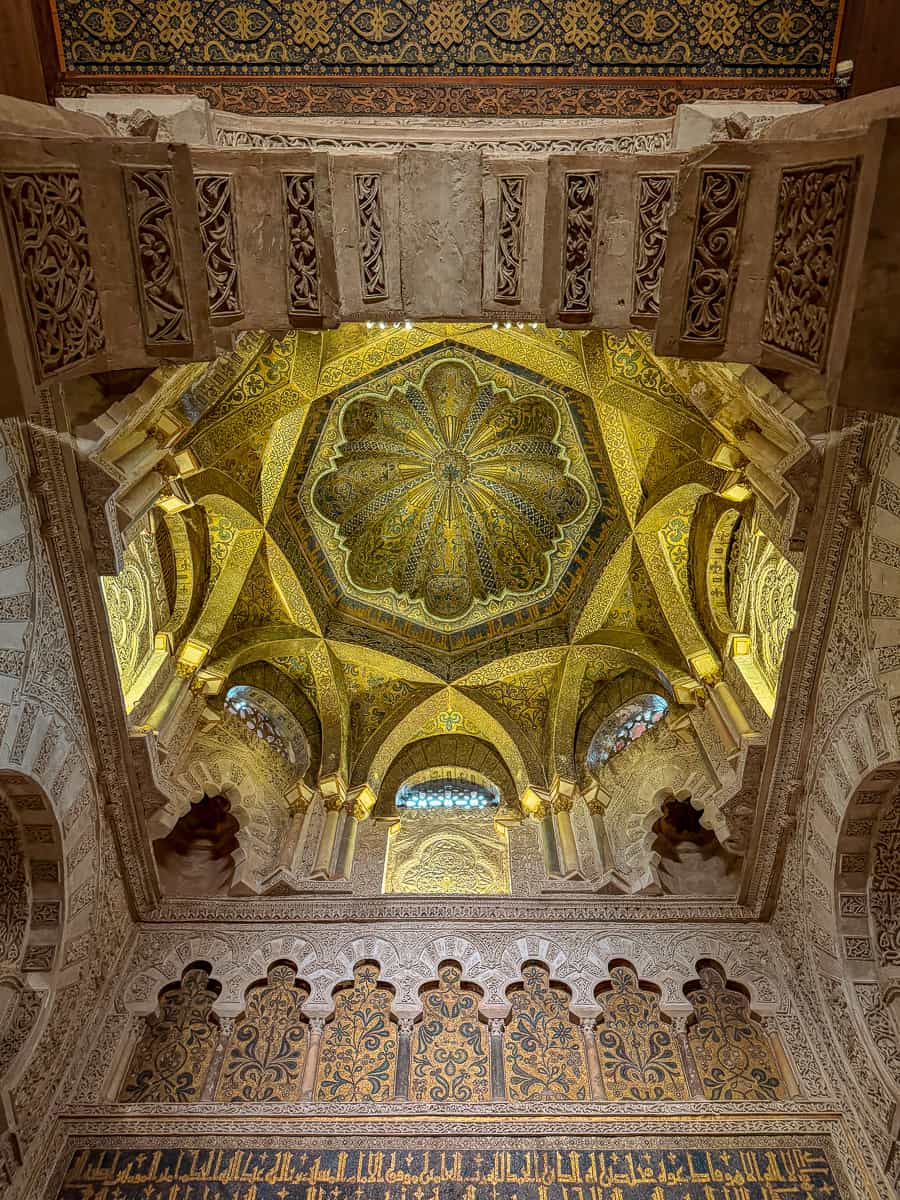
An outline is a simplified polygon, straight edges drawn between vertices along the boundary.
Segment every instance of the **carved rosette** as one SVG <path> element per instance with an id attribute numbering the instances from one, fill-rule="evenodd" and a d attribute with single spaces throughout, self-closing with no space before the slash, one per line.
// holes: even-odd
<path id="1" fill-rule="evenodd" d="M 5 218 L 29 327 L 36 364 L 43 378 L 100 354 L 106 348 L 99 301 L 89 250 L 87 226 L 83 212 L 80 176 L 75 170 L 7 174 L 2 175 L 2 199 Z"/>
<path id="2" fill-rule="evenodd" d="M 243 310 L 240 295 L 234 209 L 233 179 L 231 175 L 197 174 L 194 178 L 196 190 L 202 249 L 207 278 L 210 312 L 212 318 L 228 318 L 241 315 Z"/>
<path id="3" fill-rule="evenodd" d="M 499 303 L 518 303 L 521 299 L 521 279 L 523 256 L 527 182 L 524 176 L 505 176 L 498 179 L 499 203 L 494 300 Z"/>
<path id="4" fill-rule="evenodd" d="M 191 333 L 174 208 L 174 172 L 170 167 L 149 168 L 126 168 L 124 173 L 134 260 L 137 278 L 145 340 L 148 347 L 190 344 Z"/>
<path id="5" fill-rule="evenodd" d="M 315 176 L 308 174 L 283 174 L 284 217 L 287 241 L 287 269 L 288 309 L 291 316 L 311 316 L 320 314 L 320 287 L 319 264 L 316 234 L 315 189 Z"/>
<path id="6" fill-rule="evenodd" d="M 767 289 L 762 341 L 773 348 L 793 355 L 816 367 L 823 365 L 830 334 L 833 309 L 838 291 L 851 212 L 857 167 L 855 160 L 782 171 L 780 183 L 773 253 Z"/>
<path id="7" fill-rule="evenodd" d="M 565 178 L 565 197 L 566 205 L 560 314 L 589 316 L 592 311 L 592 280 L 594 237 L 598 191 L 598 174 L 569 172 Z"/>
<path id="8" fill-rule="evenodd" d="M 702 170 L 686 301 L 682 317 L 682 339 L 691 341 L 724 342 L 733 290 L 737 256 L 749 177 L 748 170 L 710 168 Z"/>
<path id="9" fill-rule="evenodd" d="M 673 197 L 675 174 L 640 175 L 638 182 L 636 231 L 634 258 L 634 285 L 632 317 L 656 317 L 659 313 L 659 294 L 665 262 L 669 221 Z"/>
<path id="10" fill-rule="evenodd" d="M 388 299 L 384 253 L 383 222 L 381 204 L 381 176 L 376 173 L 363 173 L 354 175 L 354 181 L 358 223 L 358 246 L 362 296 L 363 302 L 374 302 Z"/>

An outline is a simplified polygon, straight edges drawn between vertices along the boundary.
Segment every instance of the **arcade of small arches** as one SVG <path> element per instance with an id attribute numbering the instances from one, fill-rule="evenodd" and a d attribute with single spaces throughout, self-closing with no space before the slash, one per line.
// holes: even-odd
<path id="1" fill-rule="evenodd" d="M 227 1017 L 216 1011 L 222 988 L 209 962 L 194 961 L 160 990 L 155 1010 L 136 1023 L 137 1040 L 123 1064 L 117 1099 L 130 1103 L 193 1103 L 204 1099 L 243 1104 L 301 1101 L 321 1103 L 436 1103 L 662 1101 L 699 1097 L 711 1101 L 777 1101 L 798 1090 L 784 1047 L 752 1009 L 747 987 L 729 980 L 723 966 L 711 959 L 697 960 L 695 976 L 684 983 L 677 1020 L 663 1009 L 659 986 L 640 979 L 632 962 L 615 958 L 592 990 L 591 1003 L 572 1010 L 572 989 L 553 976 L 547 962 L 527 958 L 498 1001 L 486 1001 L 484 989 L 468 978 L 462 962 L 450 958 L 437 963 L 435 979 L 421 981 L 415 1007 L 396 1003 L 396 988 L 384 978 L 378 960 L 362 959 L 352 965 L 352 979 L 337 984 L 327 1005 L 310 1000 L 312 989 L 291 960 L 277 959 L 246 989 L 240 1011 Z"/>

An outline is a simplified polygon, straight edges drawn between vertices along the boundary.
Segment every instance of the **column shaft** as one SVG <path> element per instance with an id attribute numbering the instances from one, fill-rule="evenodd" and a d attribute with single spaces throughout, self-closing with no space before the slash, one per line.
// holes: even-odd
<path id="1" fill-rule="evenodd" d="M 398 1055 L 395 1082 L 395 1099 L 400 1100 L 407 1100 L 409 1096 L 411 1058 L 411 1043 L 414 1019 L 401 1018 L 399 1023 Z"/>
<path id="2" fill-rule="evenodd" d="M 494 1018 L 489 1021 L 490 1039 L 491 1081 L 491 1098 L 495 1101 L 506 1101 L 505 1074 L 502 1046 L 504 1023 L 503 1018 Z"/>
<path id="3" fill-rule="evenodd" d="M 313 877 L 320 878 L 332 878 L 332 861 L 334 857 L 335 847 L 340 815 L 340 809 L 325 808 L 325 819 L 320 835 L 318 850 L 312 872 Z"/>
<path id="4" fill-rule="evenodd" d="M 545 872 L 547 876 L 551 878 L 560 876 L 561 871 L 555 832 L 554 828 L 552 814 L 548 814 L 540 819 L 540 832 Z"/>
<path id="5" fill-rule="evenodd" d="M 580 1025 L 583 1041 L 586 1061 L 593 1099 L 602 1100 L 606 1098 L 603 1084 L 595 1038 L 596 1019 L 592 1018 L 580 1020 Z"/>
<path id="6" fill-rule="evenodd" d="M 311 1018 L 309 1024 L 309 1040 L 301 1087 L 301 1100 L 311 1100 L 313 1096 L 322 1034 L 325 1021 L 321 1018 Z"/>
<path id="7" fill-rule="evenodd" d="M 559 847 L 561 871 L 563 875 L 569 876 L 578 874 L 580 867 L 578 852 L 571 820 L 571 814 L 569 808 L 557 808 L 554 813 L 556 833 Z"/>

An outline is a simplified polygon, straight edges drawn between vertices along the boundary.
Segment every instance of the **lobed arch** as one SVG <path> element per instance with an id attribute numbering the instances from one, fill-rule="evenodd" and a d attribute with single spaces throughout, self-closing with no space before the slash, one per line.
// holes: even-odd
<path id="1" fill-rule="evenodd" d="M 481 704 L 455 687 L 448 687 L 426 698 L 388 731 L 368 764 L 358 763 L 360 778 L 364 767 L 368 784 L 377 793 L 391 764 L 404 747 L 417 739 L 429 721 L 445 711 L 456 712 L 494 746 L 512 777 L 519 799 L 528 786 L 543 787 L 545 778 L 542 765 L 531 757 L 530 762 L 525 756 L 513 733 Z"/>
<path id="2" fill-rule="evenodd" d="M 464 734 L 448 734 L 412 741 L 400 752 L 389 767 L 379 790 L 374 815 L 385 817 L 395 813 L 394 800 L 397 791 L 411 776 L 423 776 L 432 770 L 439 771 L 457 768 L 464 773 L 480 775 L 496 786 L 500 792 L 502 810 L 518 812 L 518 800 L 515 783 L 504 760 L 496 750 L 484 739 Z"/>
<path id="3" fill-rule="evenodd" d="M 148 836 L 152 842 L 166 838 L 179 822 L 204 795 L 225 797 L 230 806 L 230 815 L 238 824 L 236 835 L 238 849 L 233 853 L 234 867 L 230 889 L 231 894 L 257 894 L 263 891 L 267 881 L 277 869 L 280 849 L 290 822 L 290 813 L 284 796 L 289 782 L 274 795 L 270 782 L 259 774 L 257 758 L 267 752 L 262 746 L 245 752 L 229 740 L 224 746 L 209 738 L 195 739 L 170 781 L 172 795 L 168 802 L 154 813 L 148 823 Z"/>
<path id="4" fill-rule="evenodd" d="M 77 976 L 77 967 L 66 963 L 64 946 L 90 930 L 90 913 L 72 916 L 68 911 L 64 833 L 45 790 L 35 779 L 21 772 L 0 770 L 0 1006 L 0 1139 L 18 1137 L 18 1105 L 16 1093 L 50 1021 L 58 992 Z"/>
<path id="5" fill-rule="evenodd" d="M 230 689 L 237 686 L 248 686 L 268 695 L 289 712 L 300 728 L 305 738 L 309 756 L 308 763 L 301 776 L 312 782 L 318 778 L 321 763 L 322 743 L 321 725 L 318 712 L 301 687 L 283 671 L 267 660 L 261 659 L 246 664 L 233 671 L 216 697 L 211 699 L 209 707 L 214 711 L 221 711 Z"/>
<path id="6" fill-rule="evenodd" d="M 900 758 L 877 768 L 862 778 L 853 791 L 837 832 L 833 868 L 834 949 L 859 1031 L 885 1083 L 900 1105 L 900 868 Z"/>
<path id="7" fill-rule="evenodd" d="M 602 724 L 640 695 L 657 694 L 663 697 L 670 709 L 675 702 L 671 689 L 661 684 L 656 676 L 632 668 L 605 681 L 597 686 L 577 722 L 574 748 L 576 776 L 586 781 L 589 770 L 587 763 L 588 753 L 594 737 Z"/>

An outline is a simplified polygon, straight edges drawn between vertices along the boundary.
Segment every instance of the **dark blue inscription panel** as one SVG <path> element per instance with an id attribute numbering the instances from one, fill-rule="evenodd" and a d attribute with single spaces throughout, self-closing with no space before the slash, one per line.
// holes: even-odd
<path id="1" fill-rule="evenodd" d="M 842 1200 L 823 1149 L 808 1147 L 772 1149 L 713 1149 L 577 1150 L 553 1152 L 525 1149 L 498 1151 L 468 1149 L 456 1151 L 385 1150 L 81 1150 L 74 1154 L 59 1200 L 246 1200 Z"/>

